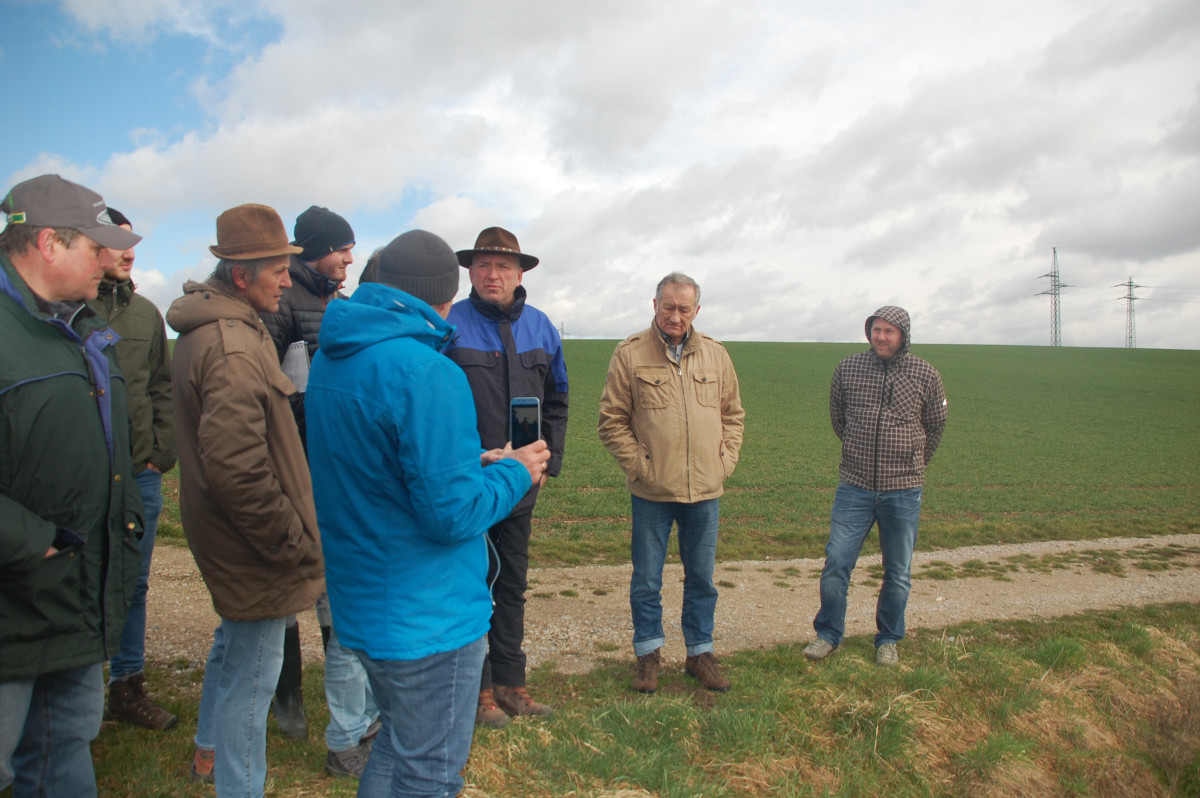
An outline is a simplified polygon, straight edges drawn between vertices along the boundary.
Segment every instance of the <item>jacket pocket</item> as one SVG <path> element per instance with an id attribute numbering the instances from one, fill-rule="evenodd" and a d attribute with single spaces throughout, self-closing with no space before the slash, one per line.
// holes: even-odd
<path id="1" fill-rule="evenodd" d="M 707 407 L 718 407 L 720 403 L 719 378 L 716 372 L 710 371 L 697 371 L 692 373 L 692 384 L 694 394 L 698 403 Z"/>
<path id="2" fill-rule="evenodd" d="M 659 367 L 637 368 L 636 373 L 636 391 L 637 407 L 641 409 L 661 409 L 669 406 L 674 388 L 674 383 L 669 377 L 666 369 Z"/>

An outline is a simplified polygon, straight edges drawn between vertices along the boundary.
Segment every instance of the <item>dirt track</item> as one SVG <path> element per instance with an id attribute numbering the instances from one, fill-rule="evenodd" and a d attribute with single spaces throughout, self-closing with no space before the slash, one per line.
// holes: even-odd
<path id="1" fill-rule="evenodd" d="M 1149 539 L 1115 538 L 1101 540 L 972 547 L 947 551 L 915 553 L 907 624 L 909 629 L 940 628 L 965 621 L 1059 616 L 1095 609 L 1179 601 L 1200 602 L 1200 535 L 1177 535 Z M 631 658 L 631 628 L 627 595 L 630 566 L 537 569 L 531 572 L 526 621 L 526 647 L 530 668 L 553 661 L 561 672 L 584 673 L 603 658 Z M 720 591 L 714 637 L 718 654 L 804 641 L 812 636 L 811 621 L 818 607 L 817 577 L 823 561 L 817 559 L 723 562 L 716 567 Z M 202 665 L 218 620 L 187 547 L 161 545 L 156 549 L 151 581 L 146 654 L 153 661 L 169 663 L 180 659 Z M 847 635 L 873 634 L 876 583 L 869 580 L 869 569 L 880 562 L 877 556 L 860 559 L 851 585 Z M 945 580 L 922 577 L 922 568 L 934 562 L 947 563 L 961 572 L 964 562 L 1010 563 L 1056 557 L 1067 562 L 1049 571 L 1021 568 L 1007 573 L 1004 582 L 990 576 L 957 577 Z M 681 661 L 685 653 L 677 623 L 682 591 L 682 567 L 668 564 L 664 578 L 665 659 Z M 320 635 L 313 611 L 300 616 L 306 662 L 322 658 Z M 1166 570 L 1147 570 L 1136 565 L 1138 555 L 1172 546 Z M 1124 576 L 1098 572 L 1090 563 L 1090 551 L 1111 552 L 1102 559 L 1122 564 Z"/>

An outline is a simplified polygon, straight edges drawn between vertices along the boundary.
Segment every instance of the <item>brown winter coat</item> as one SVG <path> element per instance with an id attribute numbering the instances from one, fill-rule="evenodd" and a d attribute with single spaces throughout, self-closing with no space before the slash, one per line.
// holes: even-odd
<path id="1" fill-rule="evenodd" d="M 309 471 L 288 398 L 296 389 L 280 369 L 274 344 L 252 306 L 231 290 L 214 283 L 189 282 L 167 313 L 167 322 L 180 333 L 174 352 L 172 378 L 175 421 L 181 477 L 180 510 L 189 546 L 213 599 L 214 608 L 222 618 L 243 621 L 282 617 L 312 607 L 324 588 L 323 563 Z"/>
<path id="2" fill-rule="evenodd" d="M 659 330 L 653 323 L 650 328 L 627 338 L 617 346 L 612 356 L 601 400 L 598 429 L 600 440 L 626 474 L 627 487 L 634 496 L 651 501 L 692 503 L 721 497 L 724 483 L 737 464 L 743 434 L 744 410 L 741 404 L 737 377 L 726 349 L 719 342 L 693 329 L 684 345 L 679 364 L 672 362 Z"/>

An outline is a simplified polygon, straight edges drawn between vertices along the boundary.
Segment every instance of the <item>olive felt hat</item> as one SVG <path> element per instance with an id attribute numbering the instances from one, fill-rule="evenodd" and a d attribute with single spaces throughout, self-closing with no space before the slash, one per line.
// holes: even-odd
<path id="1" fill-rule="evenodd" d="M 302 253 L 302 248 L 290 244 L 282 219 L 272 207 L 258 204 L 244 204 L 224 211 L 216 220 L 217 244 L 209 247 L 213 255 L 225 260 L 251 260 Z"/>
<path id="2" fill-rule="evenodd" d="M 480 253 L 496 253 L 516 256 L 519 260 L 523 271 L 528 271 L 540 263 L 537 257 L 521 252 L 518 241 L 515 235 L 501 227 L 490 227 L 480 232 L 477 238 L 474 249 L 463 250 L 456 253 L 460 265 L 467 268 L 471 266 L 473 255 Z"/>

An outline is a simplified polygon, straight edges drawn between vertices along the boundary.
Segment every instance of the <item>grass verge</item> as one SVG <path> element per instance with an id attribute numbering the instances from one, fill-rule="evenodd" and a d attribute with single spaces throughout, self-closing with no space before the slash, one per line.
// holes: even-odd
<path id="1" fill-rule="evenodd" d="M 630 691 L 631 663 L 619 656 L 581 677 L 540 669 L 529 679 L 536 695 L 559 708 L 548 720 L 519 719 L 504 730 L 478 730 L 467 772 L 468 796 L 853 796 L 882 793 L 894 796 L 1037 795 L 1084 796 L 1200 796 L 1200 604 L 1172 604 L 1029 622 L 968 623 L 938 631 L 918 630 L 901 644 L 901 666 L 885 670 L 874 665 L 870 637 L 849 638 L 827 661 L 814 664 L 803 660 L 799 644 L 739 653 L 723 660 L 735 688 L 722 696 L 704 691 L 675 664 L 668 666 L 655 696 L 641 696 Z M 212 789 L 186 783 L 201 675 L 195 668 L 163 666 L 150 669 L 150 690 L 182 718 L 175 730 L 160 734 L 109 722 L 93 747 L 102 796 L 210 796 Z M 356 783 L 324 775 L 322 668 L 311 665 L 304 674 L 311 728 L 308 741 L 287 741 L 269 734 L 270 796 L 353 796 Z"/>

